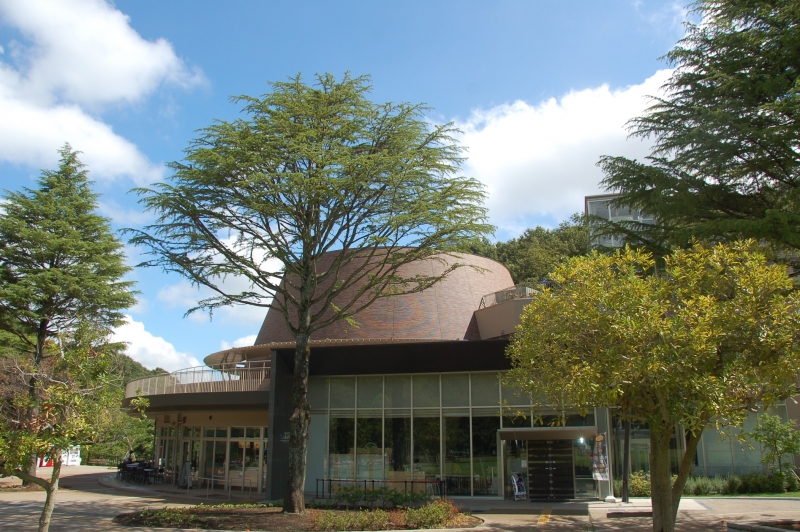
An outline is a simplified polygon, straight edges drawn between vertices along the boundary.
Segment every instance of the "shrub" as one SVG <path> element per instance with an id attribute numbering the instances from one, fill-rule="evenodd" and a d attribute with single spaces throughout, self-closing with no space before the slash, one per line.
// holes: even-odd
<path id="1" fill-rule="evenodd" d="M 415 509 L 411 508 L 407 510 L 406 521 L 408 526 L 414 528 L 446 528 L 449 523 L 457 517 L 459 511 L 450 500 L 445 499 L 441 499 Z"/>
<path id="2" fill-rule="evenodd" d="M 772 493 L 782 493 L 786 491 L 786 476 L 782 472 L 775 471 L 768 477 L 767 486 L 768 491 Z"/>
<path id="3" fill-rule="evenodd" d="M 629 496 L 634 497 L 650 497 L 650 476 L 642 471 L 638 471 L 631 473 L 629 481 Z"/>
<path id="4" fill-rule="evenodd" d="M 395 510 L 390 513 L 382 509 L 338 512 L 329 510 L 311 510 L 310 515 L 316 530 L 385 530 L 393 526 L 409 526 L 413 528 L 442 528 L 448 526 L 459 515 L 459 511 L 449 500 L 437 500 L 418 509 Z"/>
<path id="5" fill-rule="evenodd" d="M 712 485 L 710 480 L 706 477 L 694 477 L 694 485 L 692 491 L 692 495 L 700 496 L 701 495 L 708 495 L 712 493 Z"/>
<path id="6" fill-rule="evenodd" d="M 733 475 L 727 477 L 722 492 L 723 494 L 732 495 L 737 493 L 741 493 L 740 488 L 741 490 L 742 482 L 739 476 Z"/>
<path id="7" fill-rule="evenodd" d="M 746 474 L 741 477 L 741 485 L 737 493 L 764 493 L 769 491 L 769 484 L 768 477 L 764 474 Z"/>
<path id="8" fill-rule="evenodd" d="M 786 490 L 789 492 L 797 492 L 800 488 L 800 482 L 798 482 L 798 478 L 791 470 L 786 477 Z"/>

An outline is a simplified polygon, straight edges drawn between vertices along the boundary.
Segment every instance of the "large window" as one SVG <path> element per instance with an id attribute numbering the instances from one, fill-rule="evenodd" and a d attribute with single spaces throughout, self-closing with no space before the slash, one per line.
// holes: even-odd
<path id="1" fill-rule="evenodd" d="M 309 452 L 309 481 L 313 484 L 323 470 L 327 478 L 387 480 L 389 487 L 406 488 L 413 481 L 416 489 L 428 489 L 420 482 L 435 483 L 443 481 L 448 495 L 499 495 L 500 467 L 497 446 L 497 431 L 501 426 L 501 388 L 499 376 L 496 372 L 481 373 L 438 374 L 313 378 L 309 382 L 309 397 L 312 407 L 309 450 L 328 449 L 324 454 Z M 528 406 L 527 424 L 531 424 Z"/>

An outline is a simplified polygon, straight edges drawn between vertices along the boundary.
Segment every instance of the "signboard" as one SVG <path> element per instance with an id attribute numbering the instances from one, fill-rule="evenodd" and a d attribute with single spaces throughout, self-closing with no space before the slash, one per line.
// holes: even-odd
<path id="1" fill-rule="evenodd" d="M 594 443 L 594 447 L 592 456 L 593 474 L 593 480 L 607 481 L 609 480 L 608 469 L 608 463 L 607 446 L 605 434 L 603 433 L 595 436 Z"/>

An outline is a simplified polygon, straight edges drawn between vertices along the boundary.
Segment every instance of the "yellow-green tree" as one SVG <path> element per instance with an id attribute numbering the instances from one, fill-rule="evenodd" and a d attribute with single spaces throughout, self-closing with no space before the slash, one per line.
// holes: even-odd
<path id="1" fill-rule="evenodd" d="M 66 452 L 70 447 L 95 443 L 102 437 L 102 432 L 119 406 L 119 398 L 112 381 L 111 364 L 112 353 L 121 349 L 121 344 L 108 344 L 106 331 L 94 324 L 82 322 L 56 339 L 45 341 L 43 348 L 43 358 L 38 364 L 29 357 L 12 356 L 0 356 L 0 476 L 15 476 L 45 489 L 46 497 L 38 528 L 40 532 L 48 532 L 59 484 L 62 452 Z M 54 462 L 49 480 L 30 474 L 31 462 L 38 456 L 50 456 Z M 28 392 L 31 380 L 36 382 L 36 399 Z"/>
<path id="2" fill-rule="evenodd" d="M 666 268 L 655 269 L 652 255 L 629 249 L 608 256 L 598 254 L 574 258 L 556 269 L 551 278 L 558 287 L 544 291 L 525 308 L 517 334 L 508 351 L 514 363 L 509 379 L 549 404 L 586 411 L 595 406 L 616 407 L 623 417 L 647 423 L 650 428 L 650 459 L 654 531 L 673 532 L 681 492 L 693 466 L 693 460 L 702 430 L 711 425 L 740 425 L 749 412 L 795 393 L 795 379 L 800 370 L 800 355 L 797 342 L 800 331 L 800 302 L 784 267 L 769 264 L 755 241 L 713 246 L 696 243 L 688 250 L 677 251 L 666 259 Z M 686 431 L 686 451 L 674 484 L 670 476 L 669 443 L 678 426 Z"/>

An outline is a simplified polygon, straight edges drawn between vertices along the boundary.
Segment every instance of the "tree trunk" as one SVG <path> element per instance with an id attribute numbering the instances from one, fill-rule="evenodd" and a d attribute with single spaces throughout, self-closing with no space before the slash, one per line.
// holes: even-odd
<path id="1" fill-rule="evenodd" d="M 61 453 L 57 453 L 53 460 L 53 469 L 50 481 L 45 488 L 46 494 L 45 504 L 40 517 L 38 532 L 48 532 L 52 515 L 54 508 L 56 495 L 58 490 L 61 465 Z"/>
<path id="2" fill-rule="evenodd" d="M 677 522 L 677 513 L 683 490 L 688 479 L 694 468 L 694 460 L 702 432 L 699 429 L 695 434 L 691 434 L 686 444 L 686 450 L 681 462 L 679 472 L 673 484 L 672 489 L 673 520 Z"/>
<path id="3" fill-rule="evenodd" d="M 49 325 L 49 320 L 45 319 L 40 321 L 37 332 L 37 341 L 34 356 L 34 366 L 38 369 L 44 357 L 44 350 L 47 337 L 47 329 Z M 33 405 L 29 412 L 29 419 L 34 419 L 38 414 L 38 393 L 37 386 L 38 382 L 36 376 L 32 376 L 29 381 L 28 385 L 29 387 L 28 391 Z M 34 453 L 28 472 L 32 478 L 37 476 L 38 456 Z M 29 481 L 23 480 L 23 486 L 31 485 Z"/>
<path id="4" fill-rule="evenodd" d="M 651 497 L 653 516 L 653 532 L 674 532 L 675 526 L 675 514 L 673 510 L 672 491 L 670 465 L 670 441 L 674 431 L 674 426 L 670 424 L 659 425 L 651 424 L 650 429 L 650 463 Z"/>
<path id="5" fill-rule="evenodd" d="M 296 343 L 292 392 L 293 413 L 290 418 L 290 431 L 287 488 L 284 500 L 283 512 L 288 513 L 303 513 L 305 509 L 304 494 L 307 459 L 308 430 L 310 419 L 309 405 L 307 395 L 308 372 L 310 351 L 310 336 L 307 332 L 299 332 L 295 339 Z M 298 314 L 300 324 L 299 329 L 304 329 L 302 324 L 306 324 L 305 330 L 307 331 L 310 320 L 310 308 L 303 308 L 301 304 Z"/>

